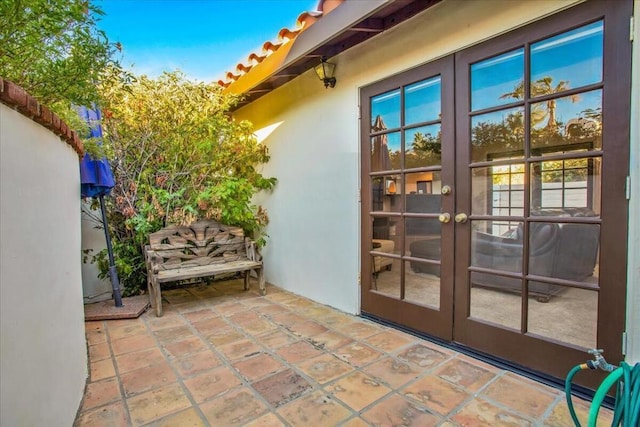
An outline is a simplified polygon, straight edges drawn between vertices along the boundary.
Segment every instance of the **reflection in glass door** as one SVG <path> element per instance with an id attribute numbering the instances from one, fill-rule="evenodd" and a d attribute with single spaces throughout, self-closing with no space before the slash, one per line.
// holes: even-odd
<path id="1" fill-rule="evenodd" d="M 363 230 L 363 253 L 370 255 L 363 260 L 362 301 L 363 311 L 430 334 L 450 339 L 452 323 L 452 255 L 443 256 L 442 243 L 452 229 L 442 230 L 443 205 L 452 207 L 453 197 L 442 191 L 444 179 L 452 183 L 453 169 L 452 113 L 447 114 L 448 122 L 443 120 L 443 111 L 452 107 L 451 77 L 452 57 L 407 73 L 422 77 L 413 79 L 408 74 L 403 84 L 376 85 L 363 91 L 362 98 L 370 121 L 362 131 L 370 136 L 362 152 L 369 152 L 369 170 L 363 184 L 364 201 L 363 223 L 371 225 Z M 443 94 L 449 94 L 448 100 L 444 99 Z"/>
<path id="2" fill-rule="evenodd" d="M 613 290 L 603 287 L 601 271 L 602 251 L 604 156 L 612 151 L 603 133 L 606 128 L 604 95 L 615 86 L 605 81 L 605 19 L 586 21 L 550 36 L 543 36 L 555 28 L 570 27 L 569 23 L 558 18 L 553 25 L 537 25 L 530 35 L 532 42 L 509 46 L 509 36 L 456 54 L 457 171 L 458 190 L 455 210 L 469 215 L 469 222 L 456 225 L 456 278 L 456 301 L 454 340 L 526 367 L 561 377 L 571 365 L 584 358 L 588 349 L 608 346 L 610 354 L 619 355 L 619 336 L 604 338 L 602 324 L 612 325 L 607 310 L 601 304 Z M 544 354 L 554 354 L 554 363 L 546 363 Z"/>

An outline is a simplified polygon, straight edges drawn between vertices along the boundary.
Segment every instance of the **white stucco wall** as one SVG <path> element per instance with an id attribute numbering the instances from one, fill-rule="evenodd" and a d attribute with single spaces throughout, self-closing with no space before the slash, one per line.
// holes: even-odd
<path id="1" fill-rule="evenodd" d="M 0 103 L 0 373 L 1 395 L 0 426 L 71 426 L 82 398 L 87 375 L 87 357 L 84 333 L 84 317 L 82 295 L 80 253 L 81 240 L 78 154 L 67 144 L 47 129 Z"/>
<path id="2" fill-rule="evenodd" d="M 109 278 L 101 279 L 98 278 L 99 272 L 97 265 L 91 262 L 91 258 L 106 247 L 106 240 L 104 230 L 101 225 L 102 217 L 100 209 L 91 209 L 91 199 L 82 202 L 81 224 L 82 236 L 82 251 L 89 250 L 93 251 L 87 255 L 87 262 L 82 262 L 82 280 L 84 303 L 94 303 L 108 300 L 112 298 L 112 286 Z"/>

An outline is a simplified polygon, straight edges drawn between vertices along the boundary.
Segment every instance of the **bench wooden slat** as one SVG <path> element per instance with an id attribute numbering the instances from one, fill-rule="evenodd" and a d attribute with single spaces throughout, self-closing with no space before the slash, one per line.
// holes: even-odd
<path id="1" fill-rule="evenodd" d="M 239 271 L 251 270 L 262 266 L 263 263 L 245 260 L 240 261 L 236 261 L 219 264 L 196 266 L 187 268 L 158 271 L 157 278 L 160 283 L 165 283 L 175 281 L 186 280 L 195 278 L 211 276 L 224 273 Z"/>

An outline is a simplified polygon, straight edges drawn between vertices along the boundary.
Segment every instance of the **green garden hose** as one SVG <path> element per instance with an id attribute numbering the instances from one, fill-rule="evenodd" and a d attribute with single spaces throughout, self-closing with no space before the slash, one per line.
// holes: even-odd
<path id="1" fill-rule="evenodd" d="M 636 363 L 632 369 L 626 362 L 622 362 L 619 367 L 615 368 L 603 381 L 595 393 L 589 413 L 588 427 L 595 427 L 600 408 L 608 392 L 613 385 L 617 384 L 616 396 L 612 426 L 633 427 L 638 427 L 640 422 L 640 363 Z M 573 378 L 579 371 L 587 369 L 597 369 L 592 360 L 586 363 L 578 365 L 571 369 L 565 381 L 565 391 L 568 408 L 572 419 L 577 427 L 581 427 L 573 406 L 571 396 L 571 386 Z"/>

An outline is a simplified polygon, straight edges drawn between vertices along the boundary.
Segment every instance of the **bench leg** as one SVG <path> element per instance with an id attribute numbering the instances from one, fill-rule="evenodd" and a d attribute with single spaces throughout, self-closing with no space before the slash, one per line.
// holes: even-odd
<path id="1" fill-rule="evenodd" d="M 160 284 L 152 278 L 148 278 L 148 287 L 151 307 L 156 309 L 156 317 L 162 317 L 163 313 Z"/>
<path id="2" fill-rule="evenodd" d="M 249 270 L 244 272 L 244 290 L 247 291 L 250 289 L 250 285 L 249 281 L 251 272 L 251 270 Z"/>
<path id="3" fill-rule="evenodd" d="M 156 308 L 155 293 L 151 278 L 148 273 L 147 282 L 147 288 L 149 296 L 149 301 L 152 308 Z"/>
<path id="4" fill-rule="evenodd" d="M 259 268 L 258 271 L 259 288 L 260 294 L 262 296 L 266 295 L 266 290 L 264 272 L 264 268 Z"/>

